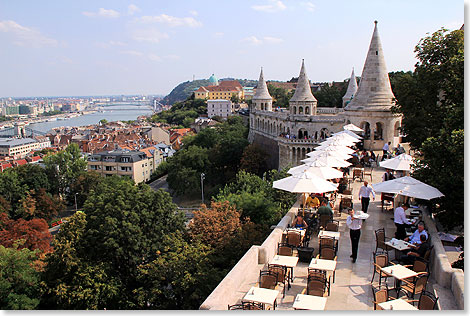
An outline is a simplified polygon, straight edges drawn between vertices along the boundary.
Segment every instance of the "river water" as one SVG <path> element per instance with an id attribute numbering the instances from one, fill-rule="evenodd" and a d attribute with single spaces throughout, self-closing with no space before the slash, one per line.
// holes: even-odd
<path id="1" fill-rule="evenodd" d="M 32 129 L 43 132 L 47 132 L 55 127 L 68 126 L 84 126 L 98 123 L 101 119 L 105 119 L 109 122 L 123 120 L 121 121 L 134 120 L 139 116 L 146 115 L 151 115 L 152 111 L 149 107 L 132 105 L 109 105 L 111 106 L 106 106 L 104 112 L 97 112 L 83 115 L 65 120 L 61 120 L 38 123 L 30 124 L 27 126 Z"/>

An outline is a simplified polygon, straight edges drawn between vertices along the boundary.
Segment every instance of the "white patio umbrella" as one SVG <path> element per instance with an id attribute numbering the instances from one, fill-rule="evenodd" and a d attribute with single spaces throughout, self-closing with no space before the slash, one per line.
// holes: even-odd
<path id="1" fill-rule="evenodd" d="M 333 135 L 325 140 L 325 142 L 330 142 L 334 141 L 338 142 L 342 142 L 343 144 L 352 145 L 358 142 L 360 142 L 360 139 L 352 136 L 350 134 L 344 133 L 339 134 Z"/>
<path id="2" fill-rule="evenodd" d="M 342 127 L 344 128 L 342 129 L 347 130 L 355 132 L 364 132 L 364 130 L 353 124 L 348 124 Z"/>
<path id="3" fill-rule="evenodd" d="M 346 134 L 351 136 L 357 139 L 361 139 L 363 138 L 359 135 L 358 135 L 351 131 L 347 130 L 342 130 L 344 131 L 337 132 L 332 134 L 332 136 Z"/>
<path id="4" fill-rule="evenodd" d="M 307 172 L 318 176 L 324 179 L 342 178 L 344 174 L 340 171 L 331 167 L 328 167 L 326 163 L 319 161 L 314 161 L 309 163 L 305 164 L 289 169 L 288 173 L 294 175 L 300 173 Z"/>
<path id="5" fill-rule="evenodd" d="M 380 162 L 379 165 L 384 168 L 389 169 L 396 170 L 407 171 L 411 170 L 411 166 L 414 162 L 413 157 L 405 153 L 403 153 L 393 158 Z"/>
<path id="6" fill-rule="evenodd" d="M 313 157 L 323 153 L 326 153 L 330 155 L 334 156 L 339 159 L 346 160 L 347 160 L 353 157 L 349 154 L 344 151 L 343 152 L 341 148 L 331 147 L 325 147 L 306 154 L 308 155 L 306 156 Z"/>
<path id="7" fill-rule="evenodd" d="M 338 167 L 338 168 L 351 166 L 350 165 L 352 164 L 330 153 L 326 152 L 318 152 L 318 154 L 313 156 L 306 159 L 301 160 L 302 162 L 307 163 L 318 161 L 319 161 L 326 164 L 327 166 L 332 167 Z"/>
<path id="8" fill-rule="evenodd" d="M 314 148 L 315 151 L 323 151 L 327 149 L 337 151 L 342 153 L 351 154 L 355 153 L 355 150 L 343 145 L 335 145 L 332 143 L 328 144 L 322 144 Z"/>
<path id="9" fill-rule="evenodd" d="M 439 190 L 418 180 L 408 176 L 404 176 L 396 179 L 386 181 L 372 185 L 373 189 L 377 192 L 390 193 L 398 194 L 406 196 L 411 197 L 428 200 L 444 196 Z"/>

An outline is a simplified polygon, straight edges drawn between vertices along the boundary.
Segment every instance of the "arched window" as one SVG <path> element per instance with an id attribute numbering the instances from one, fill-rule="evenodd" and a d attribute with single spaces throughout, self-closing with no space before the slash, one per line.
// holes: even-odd
<path id="1" fill-rule="evenodd" d="M 370 131 L 371 133 L 370 127 L 370 123 L 368 122 L 362 122 L 361 124 L 361 128 L 364 130 L 363 135 L 364 140 L 369 140 L 370 138 Z"/>
<path id="2" fill-rule="evenodd" d="M 303 107 L 299 106 L 301 107 L 298 108 L 299 114 L 303 114 Z"/>
<path id="3" fill-rule="evenodd" d="M 374 133 L 374 140 L 383 140 L 383 123 L 377 121 L 376 126 Z"/>
<path id="4" fill-rule="evenodd" d="M 400 135 L 400 127 L 401 129 L 400 123 L 398 120 L 395 124 L 394 129 L 394 135 L 395 137 L 399 137 Z"/>
<path id="5" fill-rule="evenodd" d="M 305 113 L 306 115 L 310 114 L 309 107 L 305 107 Z"/>
<path id="6" fill-rule="evenodd" d="M 298 114 L 296 112 L 296 108 L 294 105 L 293 110 L 293 114 Z"/>

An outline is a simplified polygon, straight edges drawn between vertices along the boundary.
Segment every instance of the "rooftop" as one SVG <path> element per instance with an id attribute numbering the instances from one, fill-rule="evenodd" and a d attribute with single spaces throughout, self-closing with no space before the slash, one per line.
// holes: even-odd
<path id="1" fill-rule="evenodd" d="M 31 138 L 26 138 L 18 139 L 14 138 L 11 138 L 7 139 L 0 139 L 0 147 L 5 147 L 9 148 L 19 146 L 28 144 L 32 143 L 36 143 L 37 141 Z"/>

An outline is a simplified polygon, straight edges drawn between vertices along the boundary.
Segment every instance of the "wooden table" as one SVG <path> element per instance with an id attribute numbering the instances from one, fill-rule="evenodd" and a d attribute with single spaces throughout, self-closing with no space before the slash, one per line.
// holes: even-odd
<path id="1" fill-rule="evenodd" d="M 398 265 L 393 265 L 382 268 L 380 269 L 386 274 L 392 276 L 397 280 L 395 287 L 398 295 L 400 288 L 400 284 L 403 279 L 405 279 L 413 277 L 418 276 L 418 273 L 401 265 L 397 264 Z"/>
<path id="2" fill-rule="evenodd" d="M 417 310 L 419 309 L 406 301 L 402 299 L 396 299 L 394 300 L 393 300 L 377 304 L 383 309 L 386 310 L 391 310 L 393 306 L 393 310 Z"/>
<path id="3" fill-rule="evenodd" d="M 335 240 L 339 240 L 340 236 L 340 232 L 336 232 L 330 231 L 321 230 L 318 235 L 318 239 L 319 238 L 323 236 L 331 237 L 337 239 Z"/>
<path id="4" fill-rule="evenodd" d="M 243 299 L 244 301 L 255 302 L 265 304 L 269 304 L 273 306 L 274 310 L 277 304 L 276 302 L 278 294 L 279 296 L 279 291 L 275 290 L 268 289 L 255 287 L 251 287 L 251 288 L 244 297 Z"/>
<path id="5" fill-rule="evenodd" d="M 326 304 L 327 298 L 325 297 L 314 296 L 310 295 L 298 294 L 295 299 L 294 302 L 293 307 L 294 309 L 311 310 L 324 310 Z"/>

